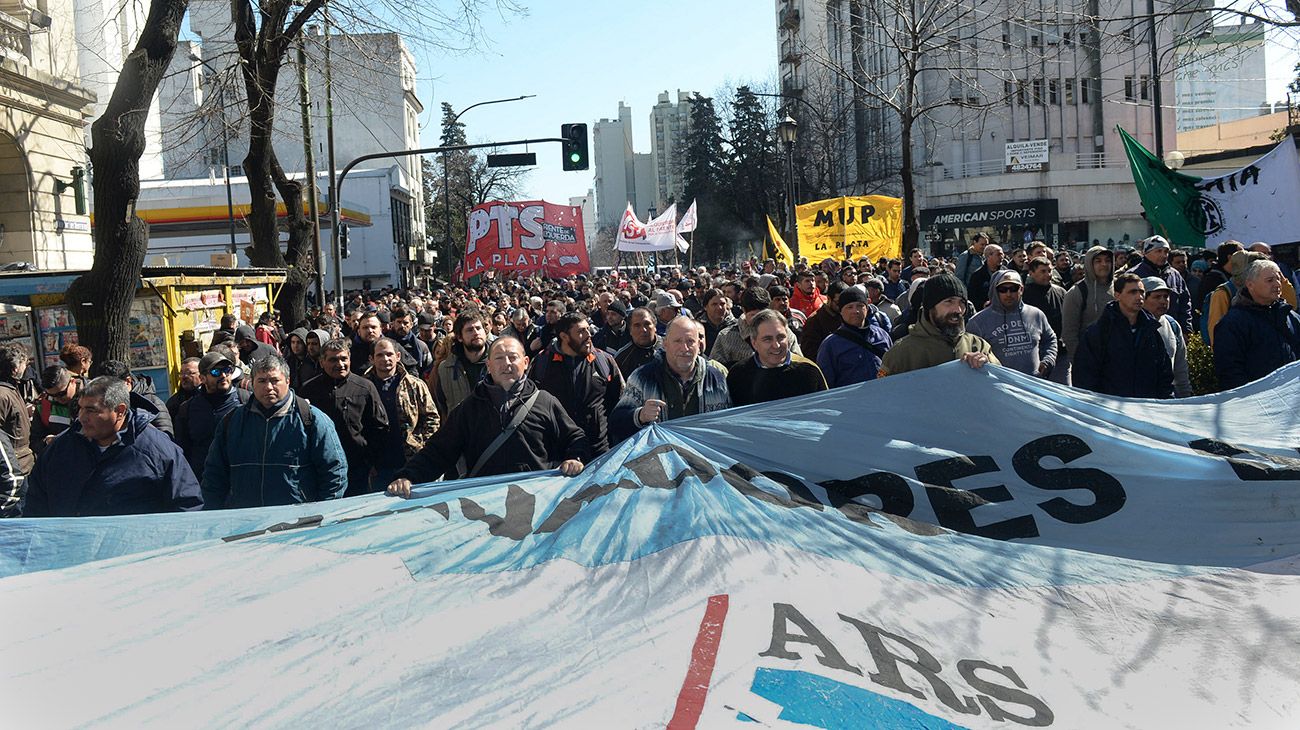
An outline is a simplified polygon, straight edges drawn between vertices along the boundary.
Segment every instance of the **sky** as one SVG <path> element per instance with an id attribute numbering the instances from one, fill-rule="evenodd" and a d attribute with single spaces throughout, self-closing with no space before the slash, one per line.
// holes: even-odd
<path id="1" fill-rule="evenodd" d="M 485 49 L 468 53 L 447 53 L 412 47 L 419 67 L 419 98 L 426 108 L 421 120 L 423 144 L 438 145 L 441 102 L 449 102 L 457 111 L 481 101 L 536 93 L 535 99 L 478 107 L 460 117 L 470 142 L 558 136 L 563 122 L 586 122 L 590 127 L 600 118 L 616 118 L 620 100 L 631 106 L 635 152 L 650 153 L 649 114 L 659 92 L 697 91 L 706 95 L 745 83 L 771 84 L 777 78 L 776 4 L 767 0 L 661 0 L 657 2 L 612 2 L 604 0 L 520 0 L 528 3 L 527 17 L 482 16 Z M 523 184 L 525 197 L 567 204 L 569 197 L 585 195 L 594 184 L 594 170 L 563 172 L 559 144 L 549 144 L 533 149 L 539 161 Z"/>

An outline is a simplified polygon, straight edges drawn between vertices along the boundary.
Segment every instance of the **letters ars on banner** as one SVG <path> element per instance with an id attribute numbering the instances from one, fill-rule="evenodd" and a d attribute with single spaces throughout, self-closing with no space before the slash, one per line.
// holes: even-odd
<path id="1" fill-rule="evenodd" d="M 489 270 L 540 273 L 550 277 L 564 277 L 588 271 L 589 267 L 581 209 L 577 207 L 553 204 L 542 201 L 493 201 L 475 206 L 469 214 L 464 273 L 466 277 L 479 275 Z"/>

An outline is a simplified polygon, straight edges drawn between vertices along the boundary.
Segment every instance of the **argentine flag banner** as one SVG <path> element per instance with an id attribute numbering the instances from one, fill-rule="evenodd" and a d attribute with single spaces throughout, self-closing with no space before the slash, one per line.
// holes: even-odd
<path id="1" fill-rule="evenodd" d="M 1165 163 L 1122 129 L 1118 128 L 1128 158 L 1130 169 L 1148 221 L 1156 231 L 1176 246 L 1214 248 L 1226 241 L 1235 240 L 1247 245 L 1259 241 L 1273 245 L 1300 241 L 1300 219 L 1294 212 L 1296 202 L 1300 200 L 1300 158 L 1295 137 L 1287 136 L 1270 151 L 1250 164 L 1225 175 L 1204 178 L 1168 168 Z"/>
<path id="2" fill-rule="evenodd" d="M 0 601 L 7 619 L 0 640 L 0 695 L 8 728 L 139 727 L 1048 728 L 1296 728 L 1300 717 L 1300 364 L 1228 393 L 1176 401 L 1125 400 L 1092 395 L 993 366 L 978 371 L 954 363 L 842 389 L 650 426 L 571 479 L 544 472 L 421 485 L 408 501 L 381 495 L 290 507 L 170 515 L 0 521 Z"/>

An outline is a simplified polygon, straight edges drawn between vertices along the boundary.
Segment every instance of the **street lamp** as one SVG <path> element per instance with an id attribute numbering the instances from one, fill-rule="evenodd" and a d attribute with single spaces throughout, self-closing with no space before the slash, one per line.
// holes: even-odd
<path id="1" fill-rule="evenodd" d="M 793 249 L 792 253 L 797 257 L 799 253 L 797 235 L 794 167 L 793 162 L 794 147 L 798 136 L 798 122 L 787 113 L 785 117 L 777 126 L 778 137 L 785 144 L 787 161 L 787 196 L 789 207 L 788 230 L 788 237 Z"/>
<path id="2" fill-rule="evenodd" d="M 446 268 L 446 273 L 449 283 L 453 275 L 454 267 L 452 252 L 451 216 L 450 201 L 448 152 L 443 151 L 443 179 L 445 236 Z M 474 108 L 486 105 L 519 101 L 537 96 L 530 94 L 516 97 L 498 99 L 480 102 L 468 106 L 453 116 L 449 127 L 454 128 L 459 118 L 465 113 Z"/>
<path id="3" fill-rule="evenodd" d="M 230 178 L 230 171 L 228 137 L 228 131 L 224 98 L 224 84 L 219 84 L 218 89 L 218 104 L 220 108 L 222 135 L 224 180 L 226 192 L 228 211 L 229 243 L 229 253 L 237 256 L 237 251 L 235 224 L 233 209 L 233 197 Z M 202 65 L 212 72 L 214 80 L 220 73 L 207 62 L 192 51 L 189 57 L 191 61 Z"/>

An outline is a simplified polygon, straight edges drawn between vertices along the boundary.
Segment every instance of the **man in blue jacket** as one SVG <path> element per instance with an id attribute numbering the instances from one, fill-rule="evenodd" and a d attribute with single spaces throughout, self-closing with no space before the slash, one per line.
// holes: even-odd
<path id="1" fill-rule="evenodd" d="M 1258 260 L 1250 263 L 1245 272 L 1245 287 L 1236 294 L 1228 312 L 1218 321 L 1215 331 L 1214 361 L 1220 387 L 1225 390 L 1237 387 L 1265 376 L 1277 369 L 1300 358 L 1300 317 L 1282 297 L 1284 274 L 1276 263 L 1266 260 Z"/>
<path id="2" fill-rule="evenodd" d="M 218 424 L 205 465 L 202 490 L 206 509 L 243 508 L 327 500 L 342 496 L 348 484 L 347 462 L 333 423 L 329 417 L 289 389 L 289 366 L 281 357 L 272 355 L 257 361 L 253 366 L 253 399 L 231 412 Z"/>
<path id="3" fill-rule="evenodd" d="M 1159 331 L 1159 321 L 1142 308 L 1145 295 L 1142 280 L 1135 274 L 1127 272 L 1116 277 L 1114 284 L 1115 300 L 1107 304 L 1096 323 L 1089 327 L 1080 338 L 1072 376 L 1074 386 L 1099 393 L 1128 398 L 1172 398 L 1174 393 L 1172 364 Z"/>
<path id="4" fill-rule="evenodd" d="M 24 517 L 101 516 L 197 510 L 203 506 L 199 485 L 180 448 L 152 424 L 152 418 L 130 406 L 131 393 L 126 383 L 117 377 L 105 376 L 94 379 L 81 390 L 77 422 L 52 441 L 36 464 L 29 479 L 27 495 L 21 510 Z"/>
<path id="5" fill-rule="evenodd" d="M 849 287 L 839 294 L 837 302 L 842 323 L 841 327 L 823 341 L 817 353 L 817 364 L 825 377 L 828 387 L 836 388 L 876 379 L 885 352 L 894 344 L 889 333 L 876 322 L 872 316 L 877 311 L 869 302 L 869 295 L 856 287 Z"/>

